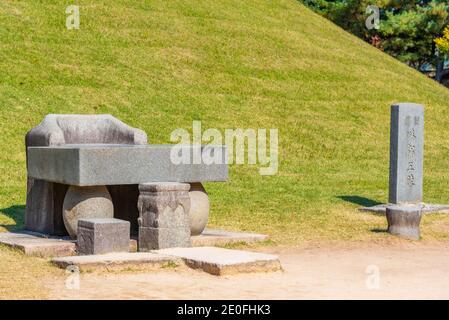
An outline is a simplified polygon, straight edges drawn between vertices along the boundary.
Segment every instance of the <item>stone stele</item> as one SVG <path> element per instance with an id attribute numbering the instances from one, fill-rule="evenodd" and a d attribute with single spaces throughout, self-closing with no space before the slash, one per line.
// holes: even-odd
<path id="1" fill-rule="evenodd" d="M 387 207 L 393 204 L 418 204 L 422 206 L 422 213 L 436 212 L 449 213 L 449 206 L 444 204 L 435 204 L 423 203 L 423 173 L 424 127 L 424 106 L 413 103 L 398 103 L 391 106 L 390 145 L 389 191 L 389 195 L 388 204 L 381 204 L 369 207 L 364 207 L 359 210 L 366 211 L 385 213 Z"/>
<path id="2" fill-rule="evenodd" d="M 401 203 L 417 203 L 422 202 L 423 170 L 424 123 L 424 108 L 422 105 L 410 103 L 400 103 L 391 106 L 390 148 L 390 166 L 389 189 L 389 202 L 394 204 Z"/>

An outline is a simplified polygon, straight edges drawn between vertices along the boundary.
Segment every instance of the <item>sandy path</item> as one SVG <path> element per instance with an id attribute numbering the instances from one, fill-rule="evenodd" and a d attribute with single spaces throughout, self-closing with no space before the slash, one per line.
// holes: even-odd
<path id="1" fill-rule="evenodd" d="M 305 299 L 354 298 L 362 299 L 395 298 L 401 299 L 428 298 L 442 298 L 449 299 L 449 245 L 420 245 L 406 244 L 387 248 L 379 246 L 349 247 L 344 248 L 336 247 L 306 249 L 294 248 L 271 248 L 258 250 L 278 254 L 285 271 L 276 273 L 239 275 L 220 278 L 192 270 L 167 270 L 150 273 L 92 274 L 81 274 L 79 290 L 70 290 L 65 288 L 64 279 L 51 280 L 46 283 L 55 299 Z M 379 270 L 379 288 L 375 289 L 374 273 Z M 367 288 L 366 282 L 374 286 L 372 289 Z"/>

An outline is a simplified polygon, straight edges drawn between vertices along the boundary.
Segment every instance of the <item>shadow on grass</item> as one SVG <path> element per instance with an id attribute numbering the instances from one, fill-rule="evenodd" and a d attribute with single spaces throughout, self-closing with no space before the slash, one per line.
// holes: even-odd
<path id="1" fill-rule="evenodd" d="M 370 231 L 374 233 L 387 233 L 387 229 L 375 228 L 370 230 Z"/>
<path id="2" fill-rule="evenodd" d="M 365 207 L 369 207 L 382 204 L 382 203 L 368 198 L 354 195 L 344 195 L 343 196 L 339 196 L 335 197 L 338 198 L 347 202 L 350 202 L 357 205 Z"/>
<path id="3" fill-rule="evenodd" d="M 0 213 L 13 220 L 15 224 L 1 224 L 0 222 L 0 227 L 2 227 L 11 232 L 19 230 L 23 228 L 24 220 L 25 206 L 23 205 L 14 205 L 7 208 L 2 208 L 0 209 Z"/>

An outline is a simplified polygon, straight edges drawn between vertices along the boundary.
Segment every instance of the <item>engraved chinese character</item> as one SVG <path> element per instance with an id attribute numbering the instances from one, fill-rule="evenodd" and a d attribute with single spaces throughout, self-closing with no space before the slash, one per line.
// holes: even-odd
<path id="1" fill-rule="evenodd" d="M 410 186 L 414 186 L 415 184 L 415 179 L 414 174 L 411 173 L 407 175 L 407 184 Z"/>
<path id="2" fill-rule="evenodd" d="M 415 116 L 414 119 L 414 124 L 417 125 L 419 124 L 420 120 L 419 116 Z"/>

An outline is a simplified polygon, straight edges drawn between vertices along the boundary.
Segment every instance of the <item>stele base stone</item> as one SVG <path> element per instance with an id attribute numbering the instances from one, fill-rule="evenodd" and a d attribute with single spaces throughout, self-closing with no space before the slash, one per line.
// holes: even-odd
<path id="1" fill-rule="evenodd" d="M 406 238 L 408 239 L 417 240 L 420 238 L 420 226 L 419 228 L 422 213 L 422 209 L 420 205 L 406 205 L 394 205 L 386 207 L 386 216 L 388 224 L 388 232 L 391 234 Z"/>
<path id="2" fill-rule="evenodd" d="M 445 213 L 445 214 L 449 213 L 449 205 L 439 204 L 418 203 L 415 205 L 420 205 L 422 209 L 422 214 L 435 213 Z M 388 203 L 386 204 L 381 204 L 373 206 L 367 207 L 363 207 L 359 208 L 360 211 L 371 212 L 377 213 L 384 214 L 386 213 L 386 209 L 388 206 L 397 205 L 392 203 Z"/>
<path id="3" fill-rule="evenodd" d="M 130 248 L 130 223 L 127 221 L 116 219 L 80 219 L 78 222 L 78 233 L 77 250 L 79 255 L 85 255 L 104 254 L 114 252 L 128 252 Z"/>

